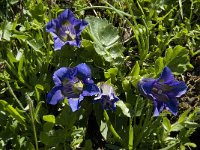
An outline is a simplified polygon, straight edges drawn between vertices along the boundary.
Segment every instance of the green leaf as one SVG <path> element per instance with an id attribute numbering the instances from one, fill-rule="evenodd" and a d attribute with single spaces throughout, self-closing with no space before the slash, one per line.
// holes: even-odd
<path id="1" fill-rule="evenodd" d="M 18 76 L 19 80 L 23 83 L 25 83 L 25 82 L 22 75 L 23 66 L 24 60 L 26 58 L 22 57 L 21 56 L 18 66 Z"/>
<path id="2" fill-rule="evenodd" d="M 140 79 L 141 78 L 139 74 L 140 74 L 140 67 L 138 62 L 137 60 L 129 75 L 130 77 L 131 75 L 131 82 L 133 86 L 137 88 L 138 84 L 138 83 Z"/>
<path id="3" fill-rule="evenodd" d="M 2 27 L 0 29 L 2 28 L 2 30 L 0 30 L 0 41 L 2 38 L 8 41 L 10 41 L 10 39 L 12 35 L 11 31 L 13 26 L 14 25 L 10 22 L 5 21 L 2 25 Z"/>
<path id="4" fill-rule="evenodd" d="M 120 100 L 116 102 L 116 106 L 120 108 L 121 109 L 123 114 L 128 117 L 132 117 L 131 116 L 129 109 L 124 103 L 124 102 Z"/>
<path id="5" fill-rule="evenodd" d="M 195 122 L 185 121 L 184 124 L 187 128 L 196 128 L 200 126 L 199 124 Z"/>
<path id="6" fill-rule="evenodd" d="M 52 123 L 55 123 L 55 116 L 53 115 L 44 115 L 43 118 L 44 121 Z"/>
<path id="7" fill-rule="evenodd" d="M 183 13 L 182 2 L 183 1 L 179 0 L 180 11 L 182 19 L 183 19 Z"/>
<path id="8" fill-rule="evenodd" d="M 111 79 L 111 81 L 113 84 L 116 80 L 117 72 L 118 74 L 118 69 L 116 68 L 112 68 L 108 69 L 108 70 L 104 72 L 104 75 L 106 79 Z"/>
<path id="9" fill-rule="evenodd" d="M 18 3 L 19 0 L 9 0 L 8 2 L 13 5 L 14 4 Z"/>
<path id="10" fill-rule="evenodd" d="M 36 93 L 36 96 L 38 101 L 40 100 L 40 93 L 39 93 L 39 90 L 42 90 L 43 91 L 44 90 L 44 87 L 41 84 L 37 84 L 35 85 L 35 93 Z M 38 89 L 40 89 L 38 90 Z"/>
<path id="11" fill-rule="evenodd" d="M 60 125 L 66 126 L 64 127 L 68 129 L 72 128 L 72 127 L 76 121 L 77 119 L 76 114 L 74 111 L 73 113 L 71 109 L 67 104 L 63 109 L 61 113 L 56 117 L 56 123 L 58 124 L 62 124 Z"/>
<path id="12" fill-rule="evenodd" d="M 192 68 L 192 64 L 191 66 L 189 56 L 189 52 L 186 48 L 179 45 L 174 48 L 175 49 L 169 48 L 167 49 L 165 55 L 164 62 L 166 67 L 167 66 L 171 68 L 169 69 L 173 70 L 171 71 L 177 75 L 182 73 Z"/>
<path id="13" fill-rule="evenodd" d="M 105 140 L 107 139 L 108 128 L 107 123 L 102 120 L 101 119 L 100 130 L 100 131 Z"/>
<path id="14" fill-rule="evenodd" d="M 0 100 L 0 106 L 1 104 L 0 108 L 7 112 L 8 113 L 14 118 L 20 122 L 21 124 L 25 124 L 25 118 L 21 115 L 20 114 L 15 108 L 10 105 L 4 100 Z"/>
<path id="15" fill-rule="evenodd" d="M 64 143 L 66 135 L 66 131 L 61 129 L 57 130 L 51 130 L 48 132 L 44 132 L 43 130 L 40 134 L 40 138 L 41 142 L 47 145 L 51 146 L 55 146 L 59 144 L 60 143 Z"/>
<path id="16" fill-rule="evenodd" d="M 155 71 L 156 75 L 160 74 L 162 71 L 164 67 L 164 64 L 163 59 L 164 58 L 160 57 L 155 61 Z"/>
<path id="17" fill-rule="evenodd" d="M 196 148 L 196 144 L 195 143 L 187 142 L 189 143 L 185 143 L 184 146 L 188 146 L 191 147 Z"/>
<path id="18" fill-rule="evenodd" d="M 39 111 L 43 103 L 46 103 L 44 101 L 40 101 L 37 105 L 34 113 L 34 117 L 38 124 L 39 123 L 40 123 L 39 119 L 38 115 L 39 117 Z"/>
<path id="19" fill-rule="evenodd" d="M 120 42 L 119 41 L 119 37 L 117 29 L 111 24 L 109 24 L 107 20 L 90 16 L 91 17 L 87 17 L 86 20 L 89 24 L 88 28 L 88 32 L 90 35 L 94 43 L 94 47 L 96 52 L 108 62 L 109 62 L 114 65 L 119 65 L 124 62 L 123 58 L 124 58 L 123 54 L 124 48 Z"/>
<path id="20" fill-rule="evenodd" d="M 140 67 L 138 62 L 137 60 L 129 75 L 131 76 L 135 76 L 133 77 L 138 76 L 139 76 L 140 71 Z"/>
<path id="21" fill-rule="evenodd" d="M 129 80 L 125 78 L 122 82 L 122 86 L 124 91 L 127 92 L 131 90 L 131 84 Z"/>
<path id="22" fill-rule="evenodd" d="M 178 120 L 178 123 L 181 123 L 185 121 L 189 112 L 192 110 L 190 108 L 188 109 L 181 114 Z"/>
<path id="23" fill-rule="evenodd" d="M 41 53 L 42 54 L 44 53 L 42 52 L 38 49 L 42 48 L 43 45 L 39 42 L 37 41 L 33 38 L 28 38 L 30 39 L 26 39 L 28 40 L 26 41 L 28 45 L 34 49 L 36 51 Z"/>
<path id="24" fill-rule="evenodd" d="M 167 130 L 169 133 L 171 129 L 171 124 L 168 118 L 166 117 L 164 117 L 163 120 L 162 124 L 166 131 Z"/>
<path id="25" fill-rule="evenodd" d="M 176 122 L 177 123 L 172 124 L 171 127 L 171 131 L 177 132 L 178 131 L 179 131 L 185 127 L 181 124 Z"/>
<path id="26" fill-rule="evenodd" d="M 145 99 L 144 101 L 143 97 L 139 96 L 136 98 L 133 99 L 133 96 L 131 96 L 132 100 L 131 98 L 132 102 L 134 99 L 136 99 L 136 100 L 134 108 L 134 112 L 135 114 L 133 115 L 137 116 L 141 116 L 142 114 L 143 108 L 145 108 Z"/>

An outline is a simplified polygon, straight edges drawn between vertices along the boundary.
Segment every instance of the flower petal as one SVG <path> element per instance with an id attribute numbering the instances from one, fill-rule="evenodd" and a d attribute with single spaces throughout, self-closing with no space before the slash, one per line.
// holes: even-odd
<path id="1" fill-rule="evenodd" d="M 65 44 L 58 36 L 54 36 L 54 50 L 61 50 L 61 49 Z M 52 35 L 53 35 L 53 34 L 52 33 Z"/>
<path id="2" fill-rule="evenodd" d="M 76 19 L 75 21 L 74 19 L 74 27 L 77 35 L 81 35 L 80 34 L 84 28 L 88 25 L 88 24 L 89 23 L 84 20 L 80 20 Z"/>
<path id="3" fill-rule="evenodd" d="M 64 95 L 63 97 L 61 90 L 62 87 L 60 86 L 57 86 L 53 87 L 51 91 L 48 93 L 47 98 L 47 103 L 52 104 L 50 105 L 55 105 L 60 101 L 64 99 Z"/>
<path id="4" fill-rule="evenodd" d="M 172 98 L 172 96 L 175 97 L 179 97 L 186 93 L 187 89 L 187 86 L 184 82 L 180 81 L 182 82 L 177 81 L 175 81 L 171 83 L 168 85 L 172 87 L 172 88 L 170 92 L 167 94 L 170 95 Z"/>
<path id="5" fill-rule="evenodd" d="M 79 109 L 80 109 L 80 103 L 83 99 L 84 98 L 81 94 L 79 98 L 69 98 L 68 101 L 69 104 L 73 112 L 74 112 Z"/>
<path id="6" fill-rule="evenodd" d="M 75 46 L 79 48 L 80 48 L 81 43 L 81 39 L 77 36 L 76 36 L 75 40 L 71 41 L 67 41 L 64 43 L 72 46 Z"/>
<path id="7" fill-rule="evenodd" d="M 160 112 L 164 109 L 164 103 L 160 101 L 155 100 L 153 101 L 154 105 L 154 112 L 153 116 L 159 116 Z"/>
<path id="8" fill-rule="evenodd" d="M 76 98 L 69 98 L 68 101 L 69 104 L 73 112 L 74 112 L 79 109 L 79 103 L 78 98 L 74 99 Z"/>
<path id="9" fill-rule="evenodd" d="M 170 82 L 174 80 L 174 76 L 171 71 L 170 68 L 166 67 L 165 67 L 162 72 L 158 80 L 160 81 L 158 82 L 166 82 L 164 83 L 169 82 Z"/>
<path id="10" fill-rule="evenodd" d="M 62 80 L 64 80 L 64 78 L 65 78 L 68 71 L 69 70 L 65 67 L 61 67 L 61 68 L 54 72 L 53 76 L 53 80 L 56 86 L 57 85 L 62 85 Z"/>
<path id="11" fill-rule="evenodd" d="M 178 102 L 175 97 L 169 97 L 170 100 L 165 103 L 167 108 L 173 115 L 177 115 L 178 109 Z"/>
<path id="12" fill-rule="evenodd" d="M 86 63 L 82 63 L 76 66 L 78 73 L 77 71 L 78 75 L 77 73 L 78 77 L 80 77 L 80 79 L 84 81 L 85 79 L 90 78 L 91 78 L 91 70 L 88 65 L 84 64 Z"/>
<path id="13" fill-rule="evenodd" d="M 54 19 L 50 21 L 49 21 L 46 26 L 46 32 L 51 32 L 55 33 L 58 25 L 59 24 L 59 20 L 58 19 Z"/>
<path id="14" fill-rule="evenodd" d="M 100 90 L 96 84 L 85 84 L 82 94 L 84 96 L 92 96 L 100 93 Z"/>
<path id="15" fill-rule="evenodd" d="M 73 80 L 75 77 L 77 73 L 77 69 L 75 68 L 71 68 L 61 67 L 61 68 L 54 72 L 53 76 L 53 80 L 55 84 L 55 85 L 59 85 L 63 84 L 63 82 L 62 84 L 63 80 L 67 79 L 69 80 Z"/>
<path id="16" fill-rule="evenodd" d="M 150 95 L 154 84 L 157 80 L 156 79 L 148 78 L 144 78 L 140 80 L 138 86 L 141 93 L 142 94 L 145 96 L 147 96 L 149 93 Z"/>
<path id="17" fill-rule="evenodd" d="M 61 13 L 58 17 L 58 19 L 60 23 L 61 24 L 66 23 L 64 22 L 69 21 L 70 24 L 74 24 L 73 23 L 75 19 L 75 17 L 73 13 L 68 9 L 67 9 Z"/>

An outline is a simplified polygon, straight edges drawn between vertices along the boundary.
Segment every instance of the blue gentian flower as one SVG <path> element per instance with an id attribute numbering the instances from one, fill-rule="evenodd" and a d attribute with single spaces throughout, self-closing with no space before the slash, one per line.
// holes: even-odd
<path id="1" fill-rule="evenodd" d="M 145 78 L 141 79 L 138 85 L 139 85 L 139 89 L 142 94 L 153 101 L 154 105 L 154 116 L 158 116 L 161 111 L 165 108 L 169 110 L 173 115 L 177 115 L 178 109 L 178 102 L 176 98 L 181 96 L 182 95 L 187 91 L 187 87 L 185 83 L 181 81 L 182 82 L 175 80 L 175 79 L 171 71 L 168 67 L 165 67 L 162 72 L 159 78 L 155 79 L 149 78 Z"/>
<path id="2" fill-rule="evenodd" d="M 55 105 L 66 97 L 71 108 L 73 112 L 79 109 L 80 107 L 80 103 L 84 98 L 86 96 L 92 96 L 98 94 L 100 91 L 98 87 L 91 78 L 91 71 L 89 67 L 84 63 L 82 63 L 73 68 L 69 68 L 63 67 L 57 70 L 53 75 L 53 80 L 55 85 L 49 93 L 48 92 L 47 98 L 47 102 L 50 104 Z"/>
<path id="3" fill-rule="evenodd" d="M 81 42 L 80 35 L 82 31 L 88 24 L 86 21 L 82 20 L 76 19 L 73 13 L 68 9 L 67 9 L 61 13 L 56 19 L 54 19 L 47 23 L 46 30 L 46 31 L 51 33 L 54 39 L 54 49 L 57 50 L 61 49 L 63 45 L 64 46 L 66 44 L 73 46 L 80 47 Z"/>
<path id="4" fill-rule="evenodd" d="M 104 83 L 103 83 L 101 87 L 100 86 L 101 92 L 94 100 L 96 100 L 93 102 L 100 102 L 102 104 L 102 108 L 106 110 L 112 110 L 112 111 L 116 110 L 116 103 L 119 99 L 115 94 L 112 86 L 108 84 Z"/>

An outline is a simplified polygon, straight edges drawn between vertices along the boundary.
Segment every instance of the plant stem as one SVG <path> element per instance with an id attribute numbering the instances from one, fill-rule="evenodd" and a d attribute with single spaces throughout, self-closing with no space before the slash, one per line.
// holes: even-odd
<path id="1" fill-rule="evenodd" d="M 126 147 L 125 143 L 124 142 L 117 132 L 116 131 L 112 125 L 112 124 L 109 119 L 109 117 L 106 111 L 105 109 L 103 115 L 104 113 L 104 117 L 109 129 L 112 133 L 115 139 L 122 144 L 122 146 Z"/>
<path id="2" fill-rule="evenodd" d="M 32 124 L 34 137 L 36 150 L 38 150 L 37 134 L 36 132 L 35 123 L 35 122 L 33 114 L 33 103 L 31 99 L 28 95 L 27 92 L 25 95 L 28 102 L 29 107 L 30 111 L 31 121 Z"/>
<path id="3" fill-rule="evenodd" d="M 133 133 L 132 118 L 130 118 L 129 121 L 129 142 L 128 149 L 131 150 L 133 149 L 133 142 L 134 138 Z"/>
<path id="4" fill-rule="evenodd" d="M 89 7 L 86 7 L 82 9 L 78 10 L 75 11 L 79 11 L 92 9 L 108 9 L 111 10 L 119 12 L 118 13 L 128 17 L 131 17 L 131 15 L 122 11 L 115 8 L 104 6 L 93 6 Z"/>
<path id="5" fill-rule="evenodd" d="M 8 81 L 5 81 L 7 85 L 8 89 L 10 93 L 14 98 L 22 110 L 24 110 L 24 108 L 22 104 L 18 98 L 17 98 L 10 85 Z"/>

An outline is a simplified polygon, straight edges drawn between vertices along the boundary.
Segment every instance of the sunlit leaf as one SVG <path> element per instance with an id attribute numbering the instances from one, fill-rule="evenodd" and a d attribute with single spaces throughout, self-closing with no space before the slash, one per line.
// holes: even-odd
<path id="1" fill-rule="evenodd" d="M 95 50 L 95 51 L 107 61 L 115 65 L 119 65 L 124 62 L 123 61 L 124 56 L 123 55 L 124 48 L 120 42 L 118 33 L 117 28 L 116 28 L 111 24 L 109 24 L 107 20 L 94 17 L 87 17 L 86 20 L 89 24 L 88 31 L 94 43 L 93 42 Z"/>
<path id="2" fill-rule="evenodd" d="M 189 51 L 186 48 L 179 45 L 175 47 L 173 48 L 175 49 L 169 48 L 167 49 L 165 55 L 164 61 L 165 65 L 166 66 L 170 67 L 170 68 L 174 74 L 180 74 L 188 70 L 189 69 L 193 68 L 192 67 L 190 63 L 189 55 Z"/>
<path id="3" fill-rule="evenodd" d="M 0 100 L 1 109 L 2 109 L 8 113 L 10 115 L 17 120 L 22 124 L 25 124 L 25 119 L 14 107 L 9 104 L 4 100 Z"/>
<path id="4" fill-rule="evenodd" d="M 131 116 L 129 109 L 124 103 L 124 102 L 120 100 L 116 102 L 116 106 L 120 108 L 121 109 L 123 114 L 128 117 L 132 117 Z"/>
<path id="5" fill-rule="evenodd" d="M 53 115 L 44 115 L 43 118 L 44 121 L 52 123 L 55 123 L 55 116 Z"/>
<path id="6" fill-rule="evenodd" d="M 165 129 L 166 130 L 169 132 L 171 129 L 171 124 L 168 118 L 166 117 L 164 117 L 163 120 L 162 125 L 163 123 L 163 126 Z"/>

